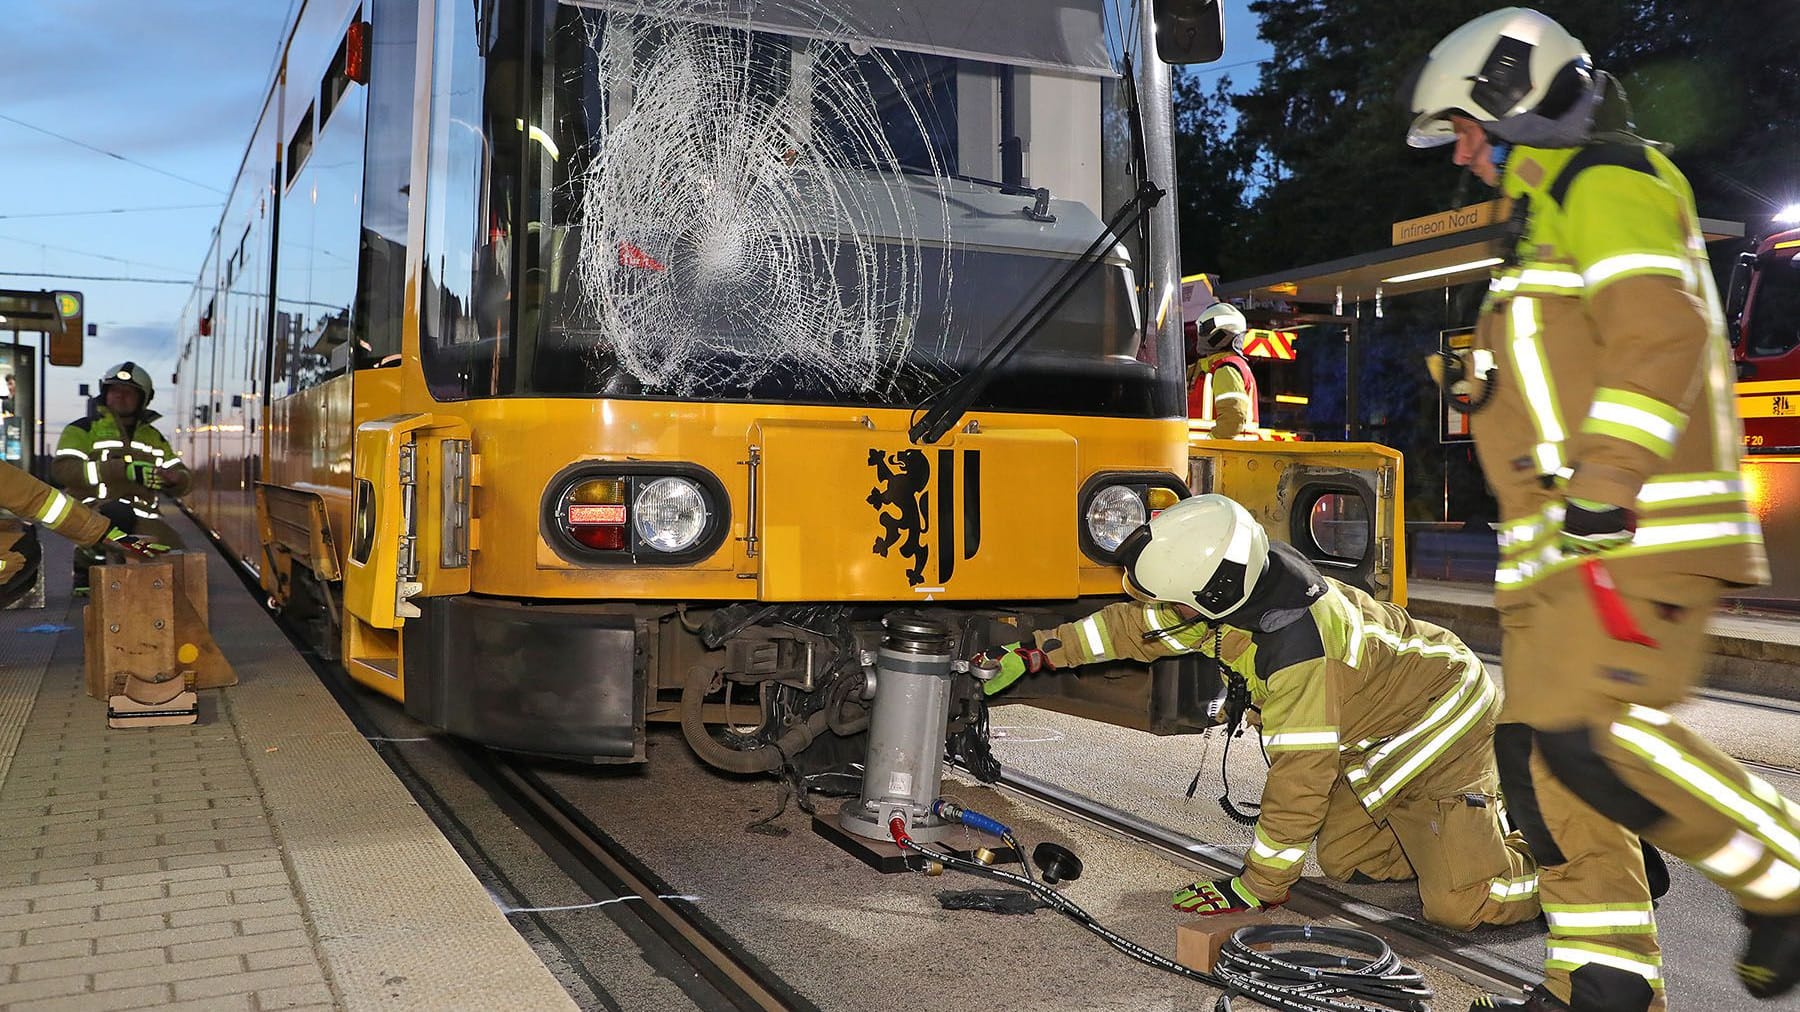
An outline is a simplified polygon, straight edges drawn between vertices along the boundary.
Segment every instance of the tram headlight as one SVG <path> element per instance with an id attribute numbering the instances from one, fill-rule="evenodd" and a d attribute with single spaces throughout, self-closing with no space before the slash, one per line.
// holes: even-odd
<path id="1" fill-rule="evenodd" d="M 698 543 L 707 530 L 709 518 L 707 498 L 697 483 L 682 477 L 659 477 L 639 485 L 632 508 L 633 520 L 639 543 L 660 552 L 677 553 L 689 550 Z"/>
<path id="2" fill-rule="evenodd" d="M 1115 551 L 1130 533 L 1149 519 L 1148 511 L 1144 500 L 1138 491 L 1122 485 L 1103 487 L 1089 500 L 1085 513 L 1085 522 L 1088 535 L 1096 547 L 1107 553 Z"/>
<path id="3" fill-rule="evenodd" d="M 566 561 L 581 566 L 685 565 L 705 559 L 718 550 L 729 532 L 732 505 L 724 487 L 710 471 L 687 462 L 645 462 L 581 461 L 567 467 L 550 481 L 541 500 L 541 530 L 548 546 Z"/>
<path id="4" fill-rule="evenodd" d="M 1118 564 L 1117 552 L 1131 532 L 1189 494 L 1185 483 L 1170 473 L 1157 471 L 1106 471 L 1090 476 L 1079 491 L 1077 502 L 1078 530 L 1082 552 L 1093 561 L 1109 565 Z"/>

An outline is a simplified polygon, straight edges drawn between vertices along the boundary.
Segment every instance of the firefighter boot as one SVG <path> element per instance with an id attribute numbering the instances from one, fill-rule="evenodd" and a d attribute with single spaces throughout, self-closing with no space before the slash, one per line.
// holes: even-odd
<path id="1" fill-rule="evenodd" d="M 1743 918 L 1749 930 L 1744 953 L 1736 965 L 1737 974 L 1748 992 L 1758 999 L 1773 999 L 1785 994 L 1800 982 L 1800 914 L 1781 916 L 1761 915 L 1745 912 Z"/>
<path id="2" fill-rule="evenodd" d="M 1542 987 L 1527 987 L 1524 998 L 1518 998 L 1484 995 L 1476 999 L 1470 1007 L 1470 1012 L 1570 1012 L 1570 1007 Z"/>

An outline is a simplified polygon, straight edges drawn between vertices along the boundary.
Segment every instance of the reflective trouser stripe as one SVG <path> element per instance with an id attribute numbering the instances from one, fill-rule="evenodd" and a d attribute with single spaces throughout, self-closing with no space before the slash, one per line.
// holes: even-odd
<path id="1" fill-rule="evenodd" d="M 1539 891 L 1539 877 L 1536 873 L 1518 878 L 1496 878 L 1490 881 L 1490 898 L 1496 902 L 1513 902 L 1529 899 L 1537 895 Z"/>
<path id="2" fill-rule="evenodd" d="M 1759 792 L 1776 793 L 1755 777 L 1744 774 L 1753 786 L 1748 793 L 1683 752 L 1675 743 L 1651 728 L 1671 722 L 1667 714 L 1647 707 L 1631 705 L 1625 718 L 1611 723 L 1610 732 L 1621 747 L 1645 760 L 1654 770 L 1736 824 L 1774 852 L 1778 861 L 1791 866 L 1800 865 L 1800 838 L 1786 822 L 1785 805 L 1772 805 L 1756 797 Z"/>
<path id="3" fill-rule="evenodd" d="M 1709 876 L 1721 879 L 1736 878 L 1749 872 L 1762 858 L 1767 851 L 1765 847 L 1753 837 L 1741 830 L 1737 830 L 1731 838 L 1717 850 L 1703 857 L 1695 859 L 1694 864 Z"/>
<path id="4" fill-rule="evenodd" d="M 1651 903 L 1645 902 L 1621 904 L 1545 904 L 1543 908 L 1551 935 L 1556 937 L 1594 935 L 1629 934 L 1655 934 L 1656 927 Z"/>
<path id="5" fill-rule="evenodd" d="M 1605 965 L 1635 973 L 1643 977 L 1655 988 L 1663 987 L 1660 956 L 1649 956 L 1621 948 L 1598 943 L 1554 938 L 1547 946 L 1546 968 L 1573 971 L 1590 964 Z"/>
<path id="6" fill-rule="evenodd" d="M 1304 858 L 1306 851 L 1305 846 L 1295 846 L 1276 842 L 1258 825 L 1255 832 L 1255 839 L 1247 856 L 1258 863 L 1277 869 L 1289 868 Z"/>

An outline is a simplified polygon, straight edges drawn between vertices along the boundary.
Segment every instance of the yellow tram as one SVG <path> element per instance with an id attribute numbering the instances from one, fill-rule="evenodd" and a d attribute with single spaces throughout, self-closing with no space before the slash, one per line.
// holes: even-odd
<path id="1" fill-rule="evenodd" d="M 860 655 L 895 608 L 938 617 L 965 653 L 1095 608 L 1121 589 L 1111 553 L 1133 526 L 1192 487 L 1233 493 L 1339 573 L 1395 595 L 1398 456 L 1379 447 L 1188 443 L 1172 198 L 1126 215 L 1144 180 L 1173 189 L 1168 80 L 1150 7 L 1088 0 L 880 3 L 861 0 L 305 0 L 294 14 L 271 89 L 183 321 L 176 428 L 197 482 L 184 504 L 355 679 L 432 725 L 498 747 L 609 762 L 643 761 L 647 721 L 681 721 L 693 746 L 715 766 L 753 772 L 855 722 Z M 1202 723 L 1210 676 L 1197 662 L 1170 662 L 1023 685 L 1040 703 L 1166 734 Z M 976 722 L 981 697 L 970 682 L 952 722 Z"/>

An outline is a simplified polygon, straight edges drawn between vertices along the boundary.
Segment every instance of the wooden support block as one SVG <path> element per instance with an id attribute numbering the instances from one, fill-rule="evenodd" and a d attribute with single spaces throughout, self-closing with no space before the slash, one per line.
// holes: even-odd
<path id="1" fill-rule="evenodd" d="M 1258 910 L 1217 915 L 1178 925 L 1176 960 L 1187 967 L 1207 973 L 1213 973 L 1224 944 L 1235 931 L 1243 927 L 1269 924 L 1267 914 Z"/>
<path id="2" fill-rule="evenodd" d="M 97 698 L 110 698 L 117 678 L 134 675 L 154 682 L 176 675 L 174 564 L 165 560 L 121 565 L 94 566 L 90 573 L 90 601 L 87 618 L 89 635 L 93 638 L 86 661 L 88 693 Z"/>
<path id="3" fill-rule="evenodd" d="M 161 703 L 142 703 L 124 694 L 112 695 L 108 702 L 108 727 L 113 728 L 193 724 L 198 718 L 197 694 L 191 690 L 182 689 L 171 698 Z"/>
<path id="4" fill-rule="evenodd" d="M 125 681 L 133 677 L 154 683 L 178 678 L 187 682 L 189 688 L 208 688 L 237 684 L 237 677 L 210 634 L 207 622 L 208 603 L 204 554 L 182 553 L 159 559 L 93 567 L 91 574 L 90 601 L 83 615 L 87 694 L 107 701 L 122 693 Z"/>

